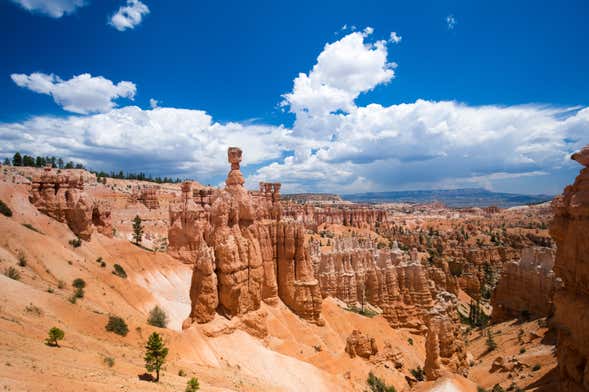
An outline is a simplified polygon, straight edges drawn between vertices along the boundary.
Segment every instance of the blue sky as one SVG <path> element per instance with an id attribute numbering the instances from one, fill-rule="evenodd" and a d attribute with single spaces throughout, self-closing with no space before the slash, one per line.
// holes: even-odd
<path id="1" fill-rule="evenodd" d="M 0 69 L 0 156 L 9 156 L 15 151 L 62 156 L 80 161 L 95 169 L 147 171 L 155 175 L 179 175 L 218 185 L 227 171 L 225 152 L 227 144 L 239 144 L 245 152 L 244 168 L 250 188 L 259 180 L 283 181 L 286 191 L 348 192 L 481 186 L 496 190 L 529 193 L 558 193 L 576 174 L 580 167 L 567 159 L 567 154 L 589 142 L 589 54 L 587 50 L 589 6 L 586 1 L 550 2 L 483 2 L 461 1 L 400 2 L 385 1 L 253 2 L 115 0 L 1 0 L 0 5 L 0 31 L 2 38 Z"/>

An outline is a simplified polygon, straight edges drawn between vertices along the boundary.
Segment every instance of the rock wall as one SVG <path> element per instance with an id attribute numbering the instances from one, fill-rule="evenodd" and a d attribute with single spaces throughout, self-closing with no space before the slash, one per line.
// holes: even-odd
<path id="1" fill-rule="evenodd" d="M 66 223 L 73 233 L 83 240 L 90 240 L 95 227 L 99 227 L 99 231 L 106 235 L 112 236 L 112 228 L 110 218 L 110 210 L 107 204 L 94 201 L 84 191 L 84 181 L 82 176 L 67 176 L 54 171 L 50 167 L 46 167 L 42 174 L 33 178 L 29 200 L 39 211 L 61 222 Z"/>
<path id="2" fill-rule="evenodd" d="M 549 316 L 552 312 L 552 299 L 557 283 L 557 278 L 553 271 L 555 253 L 553 249 L 549 248 L 534 247 L 522 249 L 521 260 L 504 263 L 500 278 L 491 299 L 491 303 L 493 307 L 492 322 L 500 322 L 522 316 L 527 316 L 534 318 Z"/>
<path id="3" fill-rule="evenodd" d="M 322 300 L 317 280 L 315 279 L 302 224 L 289 220 L 282 220 L 280 202 L 280 183 L 261 183 L 259 192 L 249 192 L 243 187 L 244 179 L 240 171 L 241 149 L 229 148 L 228 159 L 231 165 L 224 189 L 204 194 L 192 192 L 189 182 L 183 184 L 181 198 L 170 205 L 169 254 L 194 265 L 191 293 L 192 311 L 184 326 L 188 326 L 193 322 L 204 323 L 212 320 L 218 312 L 226 317 L 243 316 L 259 309 L 262 301 L 273 304 L 279 299 L 302 318 L 321 324 L 320 312 Z"/>
<path id="4" fill-rule="evenodd" d="M 558 277 L 562 279 L 563 287 L 557 290 L 554 297 L 555 311 L 553 324 L 557 331 L 557 354 L 561 391 L 589 391 L 589 167 L 589 145 L 572 157 L 584 166 L 573 185 L 565 187 L 564 193 L 553 201 L 555 218 L 549 230 L 557 245 L 557 251 L 554 269 Z"/>

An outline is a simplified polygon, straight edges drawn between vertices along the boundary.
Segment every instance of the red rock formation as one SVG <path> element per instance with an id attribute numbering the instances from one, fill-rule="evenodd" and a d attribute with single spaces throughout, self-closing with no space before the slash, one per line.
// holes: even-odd
<path id="1" fill-rule="evenodd" d="M 160 207 L 158 194 L 159 194 L 159 186 L 149 186 L 143 188 L 139 191 L 139 195 L 137 199 L 142 203 L 149 209 L 156 209 Z"/>
<path id="2" fill-rule="evenodd" d="M 564 193 L 552 202 L 555 216 L 549 232 L 557 243 L 557 251 L 554 269 L 558 277 L 562 279 L 563 287 L 557 290 L 554 297 L 555 311 L 553 322 L 557 330 L 557 353 L 561 391 L 589 391 L 589 171 L 588 146 L 572 157 L 584 166 L 573 185 L 565 187 Z"/>
<path id="3" fill-rule="evenodd" d="M 82 239 L 89 241 L 94 230 L 94 225 L 102 226 L 100 231 L 112 235 L 112 229 L 110 225 L 110 213 L 106 204 L 98 204 L 91 200 L 84 191 L 84 182 L 82 176 L 70 176 L 54 173 L 50 167 L 46 167 L 41 175 L 34 177 L 32 181 L 31 193 L 29 198 L 32 204 L 41 212 L 61 222 L 65 222 L 74 233 Z"/>
<path id="4" fill-rule="evenodd" d="M 457 310 L 457 300 L 454 295 L 447 293 L 440 293 L 436 299 L 436 305 L 427 313 L 426 359 L 424 369 L 428 380 L 434 380 L 440 377 L 444 371 L 460 374 L 466 377 L 468 374 L 468 365 L 466 355 L 466 350 L 461 333 L 460 323 L 458 319 Z"/>
<path id="5" fill-rule="evenodd" d="M 358 330 L 353 330 L 346 340 L 345 352 L 348 353 L 351 358 L 358 356 L 363 358 L 368 359 L 372 356 L 378 354 L 378 348 L 375 339 L 364 334 Z"/>
<path id="6" fill-rule="evenodd" d="M 243 186 L 244 180 L 239 168 L 242 152 L 237 148 L 229 148 L 228 159 L 231 165 L 224 190 L 203 194 L 192 193 L 188 183 L 183 184 L 181 199 L 170 205 L 169 253 L 194 265 L 191 293 L 192 309 L 189 319 L 185 323 L 185 327 L 194 321 L 202 323 L 212 320 L 217 312 L 229 317 L 243 316 L 259 309 L 262 300 L 272 304 L 279 298 L 299 316 L 320 324 L 321 297 L 317 281 L 314 277 L 313 270 L 304 236 L 303 224 L 281 219 L 279 184 L 262 183 L 260 192 L 249 193 Z M 197 195 L 201 199 L 195 202 Z"/>
<path id="7" fill-rule="evenodd" d="M 518 317 L 527 313 L 531 318 L 546 317 L 552 313 L 552 297 L 557 283 L 555 274 L 552 270 L 555 256 L 554 249 L 536 247 L 523 249 L 520 261 L 507 262 L 503 267 L 501 275 L 490 302 L 493 307 L 492 318 L 493 322 L 499 322 Z"/>

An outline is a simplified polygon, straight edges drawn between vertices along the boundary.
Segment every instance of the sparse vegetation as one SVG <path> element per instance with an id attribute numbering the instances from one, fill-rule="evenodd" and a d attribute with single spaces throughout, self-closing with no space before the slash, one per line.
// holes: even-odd
<path id="1" fill-rule="evenodd" d="M 114 358 L 110 357 L 105 357 L 104 360 L 104 362 L 107 366 L 112 368 L 114 366 L 115 362 Z"/>
<path id="2" fill-rule="evenodd" d="M 420 366 L 416 367 L 418 368 L 412 369 L 410 371 L 414 378 L 418 381 L 424 381 L 425 379 L 425 374 L 424 369 Z"/>
<path id="3" fill-rule="evenodd" d="M 495 384 L 491 390 L 491 392 L 505 392 L 505 391 L 499 384 Z"/>
<path id="4" fill-rule="evenodd" d="M 137 214 L 133 221 L 133 238 L 136 245 L 140 245 L 142 241 L 143 231 L 142 220 Z"/>
<path id="5" fill-rule="evenodd" d="M 81 288 L 77 288 L 74 292 L 73 296 L 74 295 L 77 298 L 83 298 L 85 294 L 83 289 Z"/>
<path id="6" fill-rule="evenodd" d="M 15 267 L 11 266 L 4 270 L 4 275 L 11 279 L 16 280 L 20 280 L 21 277 L 19 272 Z"/>
<path id="7" fill-rule="evenodd" d="M 1 200 L 0 201 L 0 213 L 5 216 L 7 217 L 11 217 L 12 215 L 13 214 L 11 209 Z"/>
<path id="8" fill-rule="evenodd" d="M 523 348 L 520 348 L 519 352 L 520 354 L 524 354 L 526 351 L 526 349 L 522 347 Z"/>
<path id="9" fill-rule="evenodd" d="M 115 333 L 121 336 L 126 336 L 129 330 L 127 325 L 125 321 L 120 317 L 116 316 L 109 316 L 109 320 L 105 328 L 107 331 Z"/>
<path id="10" fill-rule="evenodd" d="M 532 367 L 532 371 L 537 371 L 541 369 L 541 365 L 540 364 L 536 364 Z"/>
<path id="11" fill-rule="evenodd" d="M 86 285 L 86 283 L 83 279 L 79 278 L 76 278 L 72 283 L 73 288 L 84 289 Z"/>
<path id="12" fill-rule="evenodd" d="M 49 331 L 48 333 L 48 337 L 46 338 L 45 343 L 49 346 L 55 347 L 59 347 L 58 341 L 64 339 L 64 331 L 56 327 L 52 327 Z"/>
<path id="13" fill-rule="evenodd" d="M 77 300 L 78 297 L 77 297 L 74 292 L 74 294 L 72 294 L 69 298 L 68 296 L 68 301 L 73 304 L 76 304 Z"/>
<path id="14" fill-rule="evenodd" d="M 378 313 L 372 310 L 365 308 L 364 309 L 359 307 L 353 306 L 347 306 L 346 310 L 371 318 L 377 315 L 378 315 Z"/>
<path id="15" fill-rule="evenodd" d="M 44 234 L 44 233 L 36 228 L 31 224 L 27 223 L 24 223 L 21 225 L 28 229 L 36 232 L 40 234 Z"/>
<path id="16" fill-rule="evenodd" d="M 105 268 L 106 266 L 106 262 L 102 261 L 100 264 L 101 268 Z"/>
<path id="17" fill-rule="evenodd" d="M 36 316 L 41 316 L 43 312 L 42 311 L 39 307 L 31 303 L 25 307 L 25 311 Z"/>
<path id="18" fill-rule="evenodd" d="M 197 378 L 193 377 L 189 380 L 188 380 L 185 392 L 195 392 L 199 390 L 200 388 L 199 382 Z"/>
<path id="19" fill-rule="evenodd" d="M 149 316 L 147 321 L 150 325 L 161 328 L 166 328 L 168 320 L 166 312 L 163 309 L 156 305 L 156 306 L 150 311 Z"/>
<path id="20" fill-rule="evenodd" d="M 392 386 L 387 386 L 383 380 L 376 376 L 371 372 L 369 372 L 367 382 L 369 386 L 371 392 L 396 392 L 395 388 Z"/>
<path id="21" fill-rule="evenodd" d="M 18 256 L 18 265 L 21 267 L 26 267 L 27 263 L 27 259 L 26 256 L 22 250 L 21 249 L 18 253 L 17 258 Z"/>
<path id="22" fill-rule="evenodd" d="M 408 340 L 407 340 L 409 345 L 413 346 L 414 342 L 412 338 L 408 338 Z"/>
<path id="23" fill-rule="evenodd" d="M 64 289 L 66 287 L 66 283 L 62 280 L 59 280 L 58 283 L 58 289 Z"/>
<path id="24" fill-rule="evenodd" d="M 186 373 L 183 369 L 180 369 L 178 373 L 178 376 L 182 377 L 186 377 L 187 374 Z"/>
<path id="25" fill-rule="evenodd" d="M 73 248 L 77 248 L 81 246 L 82 242 L 80 238 L 76 237 L 76 238 L 71 240 L 68 242 Z"/>
<path id="26" fill-rule="evenodd" d="M 168 354 L 168 349 L 165 345 L 161 337 L 157 332 L 153 332 L 149 337 L 147 343 L 145 347 L 146 352 L 144 357 L 146 370 L 150 372 L 156 371 L 156 375 L 155 382 L 159 382 L 160 370 L 165 362 Z"/>
<path id="27" fill-rule="evenodd" d="M 114 269 L 113 274 L 125 279 L 127 276 L 126 272 L 123 268 L 123 267 L 118 264 L 114 264 L 113 267 Z"/>
<path id="28" fill-rule="evenodd" d="M 488 391 L 484 388 L 479 386 L 477 388 L 477 392 L 486 392 Z"/>
<path id="29" fill-rule="evenodd" d="M 490 352 L 496 349 L 497 348 L 497 344 L 494 339 L 493 333 L 491 329 L 488 329 L 487 334 L 487 338 L 485 342 L 487 347 L 487 352 Z"/>

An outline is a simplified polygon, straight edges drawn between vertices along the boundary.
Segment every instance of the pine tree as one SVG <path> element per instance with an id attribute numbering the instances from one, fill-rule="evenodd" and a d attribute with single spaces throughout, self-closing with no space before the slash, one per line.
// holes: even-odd
<path id="1" fill-rule="evenodd" d="M 133 221 L 133 237 L 136 244 L 138 245 L 141 243 L 142 239 L 143 232 L 142 221 L 141 219 L 137 214 Z"/>
<path id="2" fill-rule="evenodd" d="M 13 166 L 22 166 L 23 164 L 22 157 L 20 153 L 18 152 L 16 152 L 13 157 L 13 158 L 12 162 Z"/>
<path id="3" fill-rule="evenodd" d="M 160 370 L 164 363 L 168 354 L 168 349 L 165 345 L 161 337 L 157 332 L 153 332 L 149 337 L 147 343 L 145 347 L 146 351 L 144 359 L 147 371 L 151 372 L 155 371 L 156 375 L 155 382 L 159 381 Z"/>
<path id="4" fill-rule="evenodd" d="M 3 162 L 3 165 L 8 166 L 12 165 L 11 164 L 11 161 L 7 158 L 5 158 Z"/>
<path id="5" fill-rule="evenodd" d="M 57 163 L 57 165 L 59 169 L 63 169 L 64 167 L 64 162 L 62 158 L 58 158 Z"/>

